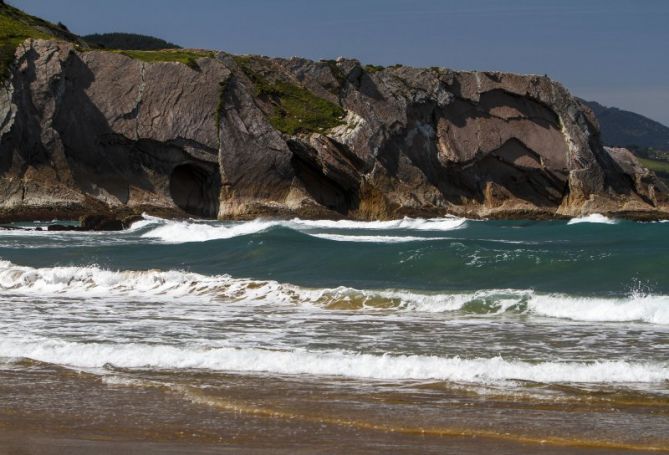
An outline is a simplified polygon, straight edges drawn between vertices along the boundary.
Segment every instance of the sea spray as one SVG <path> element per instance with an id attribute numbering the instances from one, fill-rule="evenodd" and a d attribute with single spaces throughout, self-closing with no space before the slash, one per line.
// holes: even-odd
<path id="1" fill-rule="evenodd" d="M 319 236 L 323 238 L 328 238 L 326 234 L 315 232 L 321 230 L 391 230 L 435 232 L 449 231 L 465 227 L 467 220 L 463 218 L 448 217 L 435 219 L 407 218 L 390 221 L 358 221 L 342 220 L 338 221 L 322 220 L 307 220 L 295 219 L 282 221 L 278 220 L 256 220 L 238 223 L 216 224 L 201 223 L 189 221 L 172 221 L 144 215 L 147 219 L 131 227 L 135 231 L 155 224 L 154 228 L 142 234 L 143 238 L 154 238 L 170 243 L 200 242 L 219 239 L 226 239 L 263 232 L 272 228 L 281 227 Z M 424 238 L 391 236 L 385 239 L 390 242 L 420 240 Z M 359 236 L 358 241 L 375 241 L 371 236 Z M 377 239 L 384 240 L 380 235 Z"/>
<path id="2" fill-rule="evenodd" d="M 599 214 L 591 214 L 586 216 L 574 218 L 570 220 L 567 224 L 570 225 L 584 223 L 611 224 L 616 224 L 617 220 L 609 218 L 603 215 Z"/>

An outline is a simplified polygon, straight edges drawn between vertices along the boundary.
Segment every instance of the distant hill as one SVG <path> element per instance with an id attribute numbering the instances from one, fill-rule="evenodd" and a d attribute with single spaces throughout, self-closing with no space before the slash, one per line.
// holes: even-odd
<path id="1" fill-rule="evenodd" d="M 93 46 L 109 49 L 132 50 L 155 50 L 181 48 L 180 46 L 155 37 L 145 35 L 129 33 L 104 33 L 100 34 L 92 34 L 81 37 Z"/>
<path id="2" fill-rule="evenodd" d="M 581 100 L 592 109 L 599 121 L 602 134 L 602 139 L 605 145 L 626 147 L 631 146 L 640 149 L 652 148 L 658 150 L 669 151 L 669 127 L 641 115 L 613 107 L 607 107 L 593 101 Z"/>
<path id="3" fill-rule="evenodd" d="M 660 123 L 638 114 L 613 107 L 607 107 L 593 101 L 581 100 L 592 109 L 599 121 L 601 130 L 603 144 L 611 146 L 627 147 L 638 157 L 643 165 L 652 170 L 669 185 L 669 128 Z"/>

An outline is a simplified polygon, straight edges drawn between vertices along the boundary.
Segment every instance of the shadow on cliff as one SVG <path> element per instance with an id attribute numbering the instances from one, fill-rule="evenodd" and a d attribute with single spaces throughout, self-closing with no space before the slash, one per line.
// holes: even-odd
<path id="1" fill-rule="evenodd" d="M 490 114 L 490 110 L 501 109 L 517 114 L 510 119 L 524 119 L 537 123 L 543 128 L 557 130 L 557 116 L 541 104 L 514 97 L 501 90 L 482 93 L 480 103 L 457 99 L 445 109 L 438 108 L 435 103 L 425 103 L 409 106 L 407 126 L 397 126 L 376 156 L 391 177 L 395 177 L 411 186 L 418 186 L 427 182 L 437 189 L 447 203 L 462 204 L 465 199 L 475 200 L 479 203 L 485 202 L 485 189 L 490 182 L 505 189 L 514 197 L 528 202 L 539 207 L 558 207 L 567 192 L 567 172 L 545 169 L 540 154 L 528 147 L 521 139 L 514 137 L 507 139 L 500 147 L 483 153 L 479 149 L 473 159 L 463 162 L 445 162 L 440 161 L 435 130 L 440 117 L 444 118 L 457 127 L 466 128 L 469 122 L 484 119 L 508 120 Z"/>
<path id="2" fill-rule="evenodd" d="M 220 185 L 217 166 L 211 163 L 199 163 L 177 145 L 139 138 L 131 139 L 115 132 L 111 127 L 105 116 L 85 93 L 94 81 L 94 75 L 77 54 L 71 53 L 64 65 L 65 86 L 54 116 L 53 126 L 58 132 L 65 147 L 65 153 L 76 183 L 84 192 L 113 204 L 110 196 L 122 204 L 127 204 L 130 198 L 130 188 L 134 187 L 141 191 L 171 197 L 176 205 L 189 214 L 205 217 L 215 217 L 218 211 L 218 189 Z M 141 110 L 141 104 L 129 115 L 136 120 Z"/>
<path id="3" fill-rule="evenodd" d="M 344 145 L 329 139 L 325 147 L 332 147 L 333 151 L 332 156 L 337 156 L 337 161 L 330 161 L 322 154 L 308 144 L 297 140 L 288 140 L 287 144 L 292 153 L 291 164 L 297 178 L 299 178 L 305 190 L 317 203 L 330 210 L 345 216 L 348 212 L 358 208 L 360 201 L 360 174 L 366 170 L 363 162 Z"/>
<path id="4" fill-rule="evenodd" d="M 30 84 L 36 80 L 34 61 L 38 56 L 35 50 L 31 48 L 26 51 L 26 59 L 28 64 L 24 72 L 24 76 L 20 78 L 14 78 L 15 89 L 12 96 L 12 104 L 22 107 L 17 110 L 15 119 L 10 133 L 5 135 L 0 142 L 0 173 L 4 174 L 14 167 L 22 175 L 28 166 L 49 165 L 49 154 L 41 140 L 41 129 L 39 112 L 32 102 Z M 15 162 L 14 158 L 18 158 L 20 162 Z"/>
<path id="5" fill-rule="evenodd" d="M 637 184 L 632 176 L 625 171 L 601 145 L 600 135 L 598 130 L 587 118 L 583 118 L 583 122 L 591 133 L 589 140 L 590 147 L 601 152 L 594 155 L 597 162 L 604 171 L 604 183 L 605 187 L 620 195 L 627 195 L 634 194 L 647 204 L 654 207 L 656 205 L 654 201 L 646 195 L 639 192 Z"/>
<path id="6" fill-rule="evenodd" d="M 106 118 L 85 92 L 94 81 L 94 75 L 77 54 L 71 53 L 64 65 L 64 89 L 54 115 L 53 126 L 58 132 L 65 147 L 65 153 L 77 185 L 85 192 L 94 196 L 105 197 L 104 193 L 117 199 L 122 205 L 129 201 L 129 184 L 135 185 L 146 191 L 154 191 L 154 187 L 134 157 L 134 142 L 114 132 L 109 125 Z"/>

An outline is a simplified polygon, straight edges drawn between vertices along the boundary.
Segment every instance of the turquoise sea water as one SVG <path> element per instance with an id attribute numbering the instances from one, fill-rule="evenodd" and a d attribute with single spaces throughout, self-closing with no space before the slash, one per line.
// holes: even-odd
<path id="1" fill-rule="evenodd" d="M 282 222 L 260 221 L 237 223 L 146 221 L 129 232 L 109 233 L 0 232 L 0 258 L 21 265 L 36 267 L 71 266 L 92 266 L 114 270 L 182 270 L 210 276 L 224 274 L 240 278 L 268 279 L 310 287 L 348 286 L 363 289 L 394 288 L 427 291 L 472 291 L 488 289 L 532 289 L 536 291 L 600 297 L 623 297 L 635 294 L 669 294 L 669 224 L 619 221 L 612 224 L 586 222 L 569 225 L 562 221 L 543 222 L 523 221 L 464 221 L 447 219 L 444 223 L 412 220 L 383 223 L 330 222 Z"/>
<path id="2" fill-rule="evenodd" d="M 669 375 L 669 224 L 616 221 L 597 217 L 569 222 L 479 221 L 450 218 L 426 220 L 408 219 L 387 222 L 277 221 L 260 220 L 234 223 L 165 220 L 149 217 L 124 232 L 96 233 L 25 231 L 0 231 L 0 327 L 5 335 L 0 342 L 0 356 L 9 359 L 29 358 L 67 366 L 94 368 L 109 364 L 121 367 L 200 368 L 221 372 L 240 371 L 400 380 L 431 379 L 486 383 L 518 379 L 552 383 L 635 384 L 634 387 L 666 394 Z"/>
<path id="3" fill-rule="evenodd" d="M 261 425 L 259 435 L 280 420 L 285 426 L 276 435 L 334 426 L 335 431 L 323 436 L 325 446 L 335 443 L 342 428 L 371 431 L 384 441 L 388 432 L 411 436 L 467 434 L 486 438 L 557 445 L 669 450 L 669 223 L 642 223 L 594 217 L 569 221 L 477 221 L 454 218 L 400 220 L 384 222 L 265 220 L 238 222 L 169 221 L 148 216 L 123 232 L 63 232 L 0 230 L 0 375 L 7 384 L 18 384 L 2 400 L 22 412 L 53 416 L 57 422 L 64 411 L 88 423 L 86 403 L 79 405 L 81 390 L 93 390 L 84 376 L 54 375 L 53 371 L 78 371 L 99 379 L 108 389 L 157 390 L 184 397 L 188 403 L 220 409 L 225 426 L 198 412 L 180 417 L 196 430 L 239 432 L 248 424 L 239 415 L 274 419 Z M 117 424 L 116 415 L 141 416 L 161 401 L 133 401 L 119 412 L 103 393 L 96 411 Z M 47 390 L 75 389 L 79 392 L 40 401 L 24 400 L 19 390 L 37 398 L 43 390 L 28 385 L 36 371 L 55 384 Z M 31 230 L 44 224 L 24 223 Z"/>

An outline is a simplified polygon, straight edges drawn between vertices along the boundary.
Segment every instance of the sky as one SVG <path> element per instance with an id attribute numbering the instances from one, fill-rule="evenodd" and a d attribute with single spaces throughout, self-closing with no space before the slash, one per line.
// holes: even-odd
<path id="1" fill-rule="evenodd" d="M 455 69 L 507 71 L 521 73 L 547 74 L 565 85 L 575 95 L 607 105 L 633 111 L 669 125 L 669 0 L 246 0 L 7 0 L 10 4 L 53 22 L 62 22 L 77 34 L 104 32 L 131 32 L 153 35 L 186 47 L 214 49 L 241 54 L 258 54 L 282 57 L 298 56 L 315 59 L 335 58 L 341 56 L 356 58 L 365 63 L 384 65 L 441 66 Z"/>

